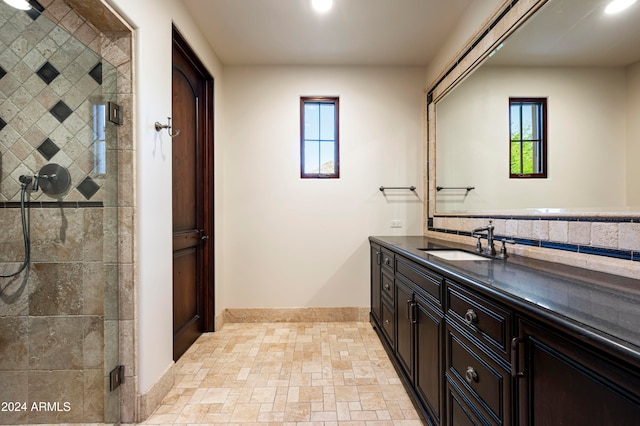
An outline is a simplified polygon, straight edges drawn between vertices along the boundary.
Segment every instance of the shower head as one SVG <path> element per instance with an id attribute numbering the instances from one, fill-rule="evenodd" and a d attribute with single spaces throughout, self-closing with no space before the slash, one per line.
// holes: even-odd
<path id="1" fill-rule="evenodd" d="M 33 176 L 21 175 L 19 178 L 20 183 L 25 186 L 30 184 L 33 180 Z"/>

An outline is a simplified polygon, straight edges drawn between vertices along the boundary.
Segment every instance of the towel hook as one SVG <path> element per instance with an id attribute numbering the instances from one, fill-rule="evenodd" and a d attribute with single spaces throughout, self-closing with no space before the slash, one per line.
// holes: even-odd
<path id="1" fill-rule="evenodd" d="M 171 127 L 172 129 L 171 122 L 171 117 L 167 117 L 168 121 L 168 124 L 164 125 L 159 123 L 160 122 L 155 122 L 155 128 L 158 132 L 162 130 L 163 129 L 167 129 L 167 131 L 170 137 L 173 138 L 179 135 L 180 134 L 180 130 L 176 130 L 172 135 L 171 132 Z"/>

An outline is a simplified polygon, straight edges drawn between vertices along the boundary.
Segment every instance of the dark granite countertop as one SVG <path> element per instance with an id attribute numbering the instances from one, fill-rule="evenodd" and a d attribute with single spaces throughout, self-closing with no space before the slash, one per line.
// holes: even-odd
<path id="1" fill-rule="evenodd" d="M 369 238 L 374 242 L 387 247 L 408 258 L 431 268 L 449 278 L 474 286 L 477 290 L 498 298 L 507 304 L 550 322 L 560 324 L 583 340 L 602 345 L 634 363 L 640 363 L 640 280 L 514 255 L 505 260 L 475 261 L 449 261 L 426 253 L 420 248 L 457 248 L 473 252 L 473 247 L 421 236 L 380 236 Z"/>

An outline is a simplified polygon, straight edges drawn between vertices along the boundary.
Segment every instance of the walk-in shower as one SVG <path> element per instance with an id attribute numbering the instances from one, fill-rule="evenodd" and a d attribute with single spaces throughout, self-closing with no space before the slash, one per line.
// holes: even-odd
<path id="1" fill-rule="evenodd" d="M 119 382 L 122 376 L 119 348 L 119 281 L 119 159 L 118 124 L 109 121 L 108 112 L 118 101 L 118 69 L 106 59 L 102 48 L 109 40 L 61 0 L 30 1 L 31 10 L 21 11 L 0 1 L 0 405 L 0 425 L 79 423 L 88 424 L 115 424 L 121 420 Z M 111 371 L 117 371 L 118 383 L 111 382 Z"/>
<path id="2" fill-rule="evenodd" d="M 21 274 L 30 263 L 30 240 L 27 210 L 27 197 L 29 192 L 38 191 L 42 181 L 42 191 L 49 196 L 60 197 L 64 195 L 69 189 L 71 182 L 70 174 L 66 168 L 57 164 L 48 164 L 41 169 L 39 173 L 32 176 L 22 174 L 19 178 L 21 188 L 20 195 L 20 211 L 22 230 L 22 236 L 24 244 L 24 259 L 17 271 L 5 274 L 0 273 L 0 278 L 11 278 Z"/>

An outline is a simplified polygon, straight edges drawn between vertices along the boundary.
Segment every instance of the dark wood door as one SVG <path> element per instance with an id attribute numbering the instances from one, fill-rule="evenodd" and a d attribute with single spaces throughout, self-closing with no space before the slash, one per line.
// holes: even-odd
<path id="1" fill-rule="evenodd" d="M 381 251 L 379 246 L 371 245 L 370 249 L 371 281 L 371 312 L 376 322 L 380 323 L 381 319 Z"/>
<path id="2" fill-rule="evenodd" d="M 173 205 L 173 350 L 174 360 L 178 359 L 204 331 L 213 331 L 213 243 L 211 239 L 213 230 L 213 179 L 212 166 L 213 162 L 212 113 L 212 80 L 183 39 L 174 28 L 172 79 L 172 132 L 181 131 L 172 139 Z"/>
<path id="3" fill-rule="evenodd" d="M 573 343 L 565 337 L 553 334 L 528 322 L 521 321 L 518 334 L 524 339 L 524 349 L 521 353 L 519 365 L 524 367 L 519 383 L 520 389 L 519 424 L 523 426 L 590 425 L 623 426 L 640 426 L 640 376 L 637 365 L 616 365 L 614 358 L 606 354 L 601 354 Z"/>
<path id="4" fill-rule="evenodd" d="M 416 307 L 415 311 L 416 317 L 415 348 L 415 387 L 420 399 L 430 412 L 436 424 L 440 424 L 442 402 L 441 397 L 443 385 L 443 370 L 442 357 L 443 349 L 441 343 L 443 339 L 443 320 L 442 315 L 420 296 L 416 295 L 415 300 Z"/>
<path id="5" fill-rule="evenodd" d="M 413 291 L 396 279 L 396 296 L 395 294 L 397 316 L 396 321 L 397 328 L 396 335 L 396 352 L 398 359 L 410 381 L 413 382 L 413 317 L 412 313 L 413 305 Z"/>

